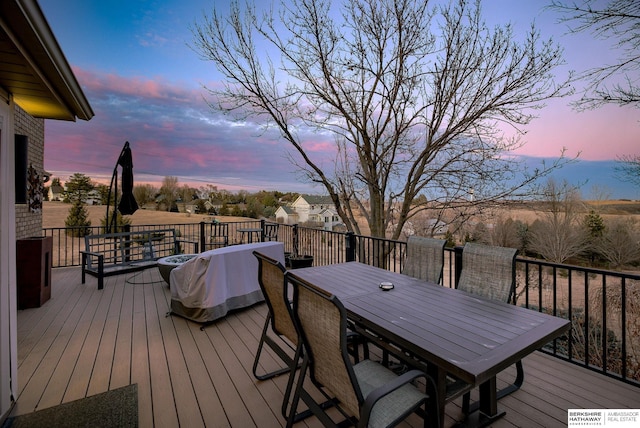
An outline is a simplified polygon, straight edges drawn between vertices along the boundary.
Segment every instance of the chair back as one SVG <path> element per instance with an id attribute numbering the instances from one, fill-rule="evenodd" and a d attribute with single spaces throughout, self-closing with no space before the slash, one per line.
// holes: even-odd
<path id="1" fill-rule="evenodd" d="M 363 400 L 347 350 L 347 321 L 346 312 L 341 302 L 335 297 L 305 281 L 289 276 L 289 281 L 292 285 L 294 290 L 293 310 L 295 322 L 304 345 L 309 363 L 309 367 L 311 379 L 314 383 L 328 389 L 338 400 L 342 408 L 353 415 L 359 416 L 360 404 Z"/>
<path id="2" fill-rule="evenodd" d="M 264 240 L 267 241 L 277 241 L 278 237 L 278 232 L 279 224 L 265 224 L 264 227 Z"/>
<path id="3" fill-rule="evenodd" d="M 209 245 L 213 247 L 223 247 L 228 245 L 228 223 L 211 223 L 209 237 L 210 235 L 210 241 Z"/>
<path id="4" fill-rule="evenodd" d="M 279 335 L 283 335 L 295 345 L 298 343 L 298 336 L 293 322 L 292 311 L 289 303 L 287 282 L 285 278 L 286 271 L 280 262 L 254 250 L 253 253 L 258 261 L 258 281 L 271 315 L 271 322 L 273 331 Z"/>
<path id="5" fill-rule="evenodd" d="M 442 276 L 444 261 L 444 248 L 446 241 L 438 239 L 415 236 L 410 236 L 407 242 L 407 255 L 402 273 L 409 276 L 426 281 L 439 284 Z"/>
<path id="6" fill-rule="evenodd" d="M 457 288 L 486 298 L 509 302 L 513 299 L 515 291 L 515 260 L 518 250 L 510 248 L 491 246 L 469 242 L 464 247 L 462 254 L 462 270 Z"/>

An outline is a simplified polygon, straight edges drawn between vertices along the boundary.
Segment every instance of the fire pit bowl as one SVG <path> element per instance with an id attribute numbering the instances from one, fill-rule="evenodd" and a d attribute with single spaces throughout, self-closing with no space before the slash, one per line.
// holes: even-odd
<path id="1" fill-rule="evenodd" d="M 158 269 L 162 277 L 166 283 L 170 286 L 170 274 L 173 269 L 188 261 L 197 256 L 197 254 L 180 254 L 166 257 L 158 259 L 157 262 Z"/>

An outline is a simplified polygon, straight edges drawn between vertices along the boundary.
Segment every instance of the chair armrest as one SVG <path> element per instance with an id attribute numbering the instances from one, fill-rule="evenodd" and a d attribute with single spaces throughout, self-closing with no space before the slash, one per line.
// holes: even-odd
<path id="1" fill-rule="evenodd" d="M 194 248 L 194 253 L 199 253 L 199 241 L 180 239 L 176 239 L 176 242 L 179 243 L 184 243 L 193 244 Z"/>
<path id="2" fill-rule="evenodd" d="M 97 257 L 98 263 L 98 271 L 97 269 L 98 277 L 98 288 L 99 290 L 103 289 L 104 279 L 104 256 L 103 254 L 87 251 L 81 251 L 82 259 L 82 283 L 85 284 L 85 266 L 87 263 L 88 256 L 92 256 Z"/>
<path id="3" fill-rule="evenodd" d="M 88 258 L 87 256 L 91 256 L 95 257 L 99 260 L 104 258 L 104 254 L 99 253 L 90 251 L 82 250 L 80 252 L 82 256 L 82 265 L 84 269 L 84 267 Z"/>
<path id="4" fill-rule="evenodd" d="M 371 412 L 376 403 L 382 398 L 414 380 L 423 377 L 427 383 L 428 382 L 433 380 L 423 372 L 415 369 L 406 372 L 383 385 L 375 389 L 368 394 L 361 409 L 361 417 L 359 421 L 363 426 L 367 426 Z M 433 387 L 433 392 L 438 391 Z"/>

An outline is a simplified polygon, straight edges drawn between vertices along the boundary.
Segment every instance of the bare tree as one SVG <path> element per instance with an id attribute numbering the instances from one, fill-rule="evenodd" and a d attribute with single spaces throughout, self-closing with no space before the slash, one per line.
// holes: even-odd
<path id="1" fill-rule="evenodd" d="M 575 188 L 569 186 L 566 181 L 559 185 L 554 179 L 549 179 L 544 190 L 546 196 L 542 204 L 542 219 L 533 223 L 529 231 L 529 238 L 528 249 L 540 255 L 545 259 L 557 263 L 562 263 L 568 259 L 581 253 L 584 249 L 587 237 L 580 223 L 581 216 L 584 212 L 584 208 L 578 192 Z"/>
<path id="2" fill-rule="evenodd" d="M 522 223 L 518 221 L 515 221 L 511 218 L 506 218 L 499 217 L 495 223 L 491 235 L 491 244 L 498 246 L 516 248 L 521 249 L 522 245 L 519 234 L 519 231 L 522 227 Z"/>
<path id="3" fill-rule="evenodd" d="M 604 231 L 597 245 L 598 252 L 610 263 L 612 268 L 616 268 L 640 261 L 640 234 L 637 223 L 631 216 L 627 218 L 611 220 L 605 223 Z"/>
<path id="4" fill-rule="evenodd" d="M 479 1 L 457 0 L 444 5 L 422 0 L 345 0 L 340 6 L 321 0 L 292 0 L 281 4 L 278 12 L 259 14 L 253 4 L 242 8 L 234 1 L 227 16 L 216 9 L 193 27 L 194 49 L 215 65 L 226 81 L 219 87 L 208 87 L 211 107 L 245 121 L 251 118 L 267 127 L 275 127 L 292 148 L 291 157 L 305 178 L 324 187 L 331 197 L 342 220 L 350 231 L 360 232 L 356 214 L 365 216 L 372 236 L 383 237 L 390 224 L 390 238 L 398 238 L 406 222 L 422 211 L 484 205 L 529 194 L 535 181 L 566 160 L 560 152 L 558 161 L 535 170 L 523 170 L 522 163 L 504 154 L 523 145 L 518 137 L 547 99 L 566 94 L 567 83 L 554 84 L 552 73 L 562 61 L 561 51 L 551 40 L 543 41 L 533 25 L 522 42 L 517 42 L 509 24 L 490 29 L 484 24 Z M 307 141 L 317 134 L 334 136 L 336 158 L 332 167 L 312 150 Z M 516 137 L 505 137 L 501 126 L 513 131 Z M 413 204 L 419 195 L 426 196 L 427 203 Z M 472 188 L 475 196 L 468 198 Z"/>
<path id="5" fill-rule="evenodd" d="M 135 185 L 133 189 L 133 193 L 136 200 L 140 206 L 144 206 L 146 204 L 154 201 L 155 197 L 158 192 L 157 188 L 150 184 L 143 184 L 141 185 Z"/>
<path id="6" fill-rule="evenodd" d="M 206 185 L 200 187 L 197 191 L 198 198 L 211 201 L 215 200 L 218 190 L 217 186 L 215 186 L 210 184 L 206 184 Z"/>
<path id="7" fill-rule="evenodd" d="M 167 176 L 163 178 L 161 187 L 159 193 L 163 198 L 163 202 L 166 206 L 166 210 L 169 211 L 173 208 L 178 198 L 179 193 L 178 178 L 173 176 Z"/>
<path id="8" fill-rule="evenodd" d="M 583 97 L 576 103 L 577 107 L 590 109 L 606 104 L 632 105 L 640 108 L 640 82 L 638 74 L 640 67 L 640 3 L 636 0 L 612 0 L 605 4 L 600 1 L 588 0 L 568 2 L 553 0 L 549 8 L 562 14 L 560 21 L 570 25 L 570 32 L 575 33 L 590 32 L 597 38 L 608 40 L 613 40 L 613 45 L 621 51 L 621 55 L 616 63 L 606 65 L 588 70 L 576 77 L 587 82 Z"/>
<path id="9" fill-rule="evenodd" d="M 184 184 L 183 186 L 178 189 L 178 195 L 182 202 L 187 203 L 191 203 L 197 196 L 197 190 L 191 187 L 187 184 Z"/>
<path id="10" fill-rule="evenodd" d="M 573 104 L 578 109 L 592 109 L 607 104 L 630 105 L 640 109 L 640 3 L 636 0 L 612 0 L 605 4 L 591 0 L 570 3 L 554 0 L 549 7 L 562 14 L 560 21 L 570 25 L 570 32 L 575 33 L 591 32 L 596 38 L 613 41 L 613 46 L 619 49 L 620 55 L 617 62 L 590 69 L 578 75 L 577 79 L 587 82 L 582 98 Z M 640 155 L 620 155 L 616 168 L 617 178 L 640 186 Z"/>
<path id="11" fill-rule="evenodd" d="M 619 179 L 636 185 L 640 187 L 640 155 L 623 155 L 618 158 L 616 169 L 616 174 Z"/>

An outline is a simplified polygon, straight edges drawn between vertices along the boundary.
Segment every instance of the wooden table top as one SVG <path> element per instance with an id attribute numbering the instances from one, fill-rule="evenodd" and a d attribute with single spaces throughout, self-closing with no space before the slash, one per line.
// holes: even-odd
<path id="1" fill-rule="evenodd" d="M 568 330 L 570 321 L 524 308 L 475 296 L 463 291 L 432 284 L 404 275 L 356 262 L 338 264 L 292 270 L 291 274 L 335 294 L 343 303 L 351 319 L 389 341 L 468 383 L 478 385 Z M 382 282 L 393 282 L 393 290 L 385 291 L 378 286 Z"/>

